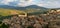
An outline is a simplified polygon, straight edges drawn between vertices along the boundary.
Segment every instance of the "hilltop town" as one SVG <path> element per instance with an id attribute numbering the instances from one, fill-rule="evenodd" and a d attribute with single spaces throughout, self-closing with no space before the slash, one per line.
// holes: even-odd
<path id="1" fill-rule="evenodd" d="M 25 15 L 27 14 L 23 15 L 25 14 L 19 15 L 13 15 L 8 18 L 3 19 L 2 23 L 5 23 L 3 24 L 8 25 L 8 28 L 60 28 L 60 10 L 58 9 L 59 10 L 52 9 L 50 10 L 48 10 L 48 12 L 44 14 L 34 15 Z"/>

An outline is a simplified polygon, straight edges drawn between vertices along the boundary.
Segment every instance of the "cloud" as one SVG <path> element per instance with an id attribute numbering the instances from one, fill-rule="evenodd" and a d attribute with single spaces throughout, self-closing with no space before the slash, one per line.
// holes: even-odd
<path id="1" fill-rule="evenodd" d="M 0 3 L 8 5 L 10 3 L 8 2 L 13 2 L 15 0 L 4 0 L 0 2 Z"/>
<path id="2" fill-rule="evenodd" d="M 0 4 L 5 4 L 5 5 L 13 5 L 14 6 L 14 4 L 17 6 L 25 7 L 24 6 L 29 6 L 29 5 L 32 5 L 35 4 L 35 0 L 4 0 L 0 2 Z M 13 3 L 15 3 L 13 4 Z"/>
<path id="3" fill-rule="evenodd" d="M 25 7 L 31 5 L 38 5 L 39 6 L 51 8 L 52 7 L 60 7 L 60 0 L 0 0 L 0 4 L 8 5 L 12 6 L 10 5 L 14 6 Z"/>
<path id="4" fill-rule="evenodd" d="M 18 4 L 16 5 L 18 6 L 22 6 L 20 7 L 27 6 L 35 4 L 34 0 L 20 0 Z"/>
<path id="5" fill-rule="evenodd" d="M 59 1 L 55 1 L 51 2 L 51 1 L 47 3 L 49 5 L 46 5 L 48 9 L 49 8 L 56 8 L 60 7 L 60 2 Z"/>
<path id="6" fill-rule="evenodd" d="M 41 1 L 40 3 L 36 4 L 36 5 L 48 8 L 56 8 L 60 7 L 60 2 L 58 1 L 54 1 L 50 0 L 52 1 Z"/>

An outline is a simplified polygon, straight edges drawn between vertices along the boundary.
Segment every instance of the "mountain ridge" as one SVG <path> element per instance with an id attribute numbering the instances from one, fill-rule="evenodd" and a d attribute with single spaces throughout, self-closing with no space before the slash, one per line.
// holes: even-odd
<path id="1" fill-rule="evenodd" d="M 15 9 L 19 10 L 20 9 L 25 10 L 23 9 L 30 8 L 41 9 L 48 9 L 46 8 L 35 5 L 32 5 L 24 7 L 17 7 L 5 5 L 0 5 L 0 8 L 4 8 L 8 9 L 6 8 L 11 9 Z"/>

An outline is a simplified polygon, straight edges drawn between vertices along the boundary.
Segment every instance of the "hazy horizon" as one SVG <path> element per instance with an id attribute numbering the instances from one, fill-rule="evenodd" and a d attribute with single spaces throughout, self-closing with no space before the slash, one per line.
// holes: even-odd
<path id="1" fill-rule="evenodd" d="M 60 0 L 0 0 L 0 5 L 6 5 L 13 6 L 24 7 L 32 5 L 35 5 L 48 8 L 60 8 Z"/>

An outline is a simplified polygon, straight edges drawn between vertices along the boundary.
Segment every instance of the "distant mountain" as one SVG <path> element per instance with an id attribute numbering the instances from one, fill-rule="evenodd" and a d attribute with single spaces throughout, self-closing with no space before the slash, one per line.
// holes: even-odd
<path id="1" fill-rule="evenodd" d="M 21 7 L 17 7 L 6 5 L 0 5 L 0 8 L 12 9 L 24 9 Z"/>
<path id="2" fill-rule="evenodd" d="M 32 5 L 24 7 L 18 7 L 6 5 L 0 5 L 0 8 L 4 8 L 13 9 L 18 9 L 19 10 L 20 9 L 25 10 L 26 8 L 30 8 L 41 9 L 48 9 L 46 8 L 35 5 Z"/>
<path id="3" fill-rule="evenodd" d="M 46 9 L 48 8 L 38 6 L 36 5 L 29 5 L 31 6 L 27 6 L 26 8 L 30 8 L 41 9 Z"/>

